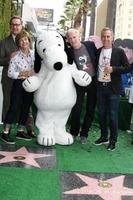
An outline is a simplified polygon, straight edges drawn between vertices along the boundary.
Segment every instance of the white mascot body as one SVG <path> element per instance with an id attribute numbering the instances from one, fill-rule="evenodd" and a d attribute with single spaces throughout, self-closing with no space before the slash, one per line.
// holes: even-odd
<path id="1" fill-rule="evenodd" d="M 62 36 L 58 32 L 54 31 L 46 31 L 41 35 L 37 38 L 36 47 L 37 51 L 42 60 L 40 72 L 29 78 L 23 82 L 23 86 L 26 91 L 31 92 L 35 91 L 34 96 L 34 101 L 37 108 L 36 126 L 40 130 L 37 138 L 38 144 L 46 146 L 51 146 L 56 144 L 65 145 L 69 145 L 73 143 L 73 138 L 71 134 L 66 131 L 66 124 L 72 108 L 76 101 L 76 90 L 74 85 L 73 80 L 78 84 L 82 86 L 86 86 L 90 84 L 91 78 L 86 72 L 77 70 L 76 65 L 69 65 L 67 61 L 67 56 L 64 50 L 64 42 Z"/>

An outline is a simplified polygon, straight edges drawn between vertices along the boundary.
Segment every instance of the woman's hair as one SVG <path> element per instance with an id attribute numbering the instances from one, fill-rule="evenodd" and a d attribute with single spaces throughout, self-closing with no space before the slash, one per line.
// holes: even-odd
<path id="1" fill-rule="evenodd" d="M 21 32 L 17 34 L 15 39 L 16 43 L 16 44 L 19 48 L 19 43 L 21 38 L 26 37 L 28 38 L 30 45 L 31 43 L 31 38 L 29 34 L 29 33 L 24 30 L 21 31 Z"/>

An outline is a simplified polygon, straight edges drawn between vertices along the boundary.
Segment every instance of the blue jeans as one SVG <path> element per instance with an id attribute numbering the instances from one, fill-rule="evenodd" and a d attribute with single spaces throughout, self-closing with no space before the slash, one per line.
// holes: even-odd
<path id="1" fill-rule="evenodd" d="M 118 115 L 119 103 L 120 95 L 118 94 L 113 93 L 112 89 L 111 88 L 111 84 L 108 84 L 104 86 L 103 85 L 99 83 L 97 89 L 97 101 L 98 109 L 99 121 L 101 132 L 101 137 L 105 138 L 103 139 L 108 139 L 108 130 L 107 126 L 109 125 L 110 131 L 110 141 L 114 141 L 117 142 L 118 132 Z"/>

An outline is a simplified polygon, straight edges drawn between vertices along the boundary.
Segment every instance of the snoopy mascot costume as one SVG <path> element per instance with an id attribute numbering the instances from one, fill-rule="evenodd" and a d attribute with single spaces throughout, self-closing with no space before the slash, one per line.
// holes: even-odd
<path id="1" fill-rule="evenodd" d="M 37 110 L 36 125 L 39 131 L 38 138 L 37 136 L 37 141 L 40 145 L 47 146 L 51 146 L 56 144 L 65 145 L 69 145 L 73 143 L 73 138 L 71 134 L 66 131 L 66 124 L 72 108 L 76 101 L 76 90 L 74 85 L 74 81 L 81 86 L 85 86 L 89 85 L 91 81 L 91 77 L 85 72 L 77 69 L 75 64 L 68 64 L 66 52 L 64 50 L 64 41 L 61 35 L 58 32 L 49 30 L 38 36 L 36 43 L 36 48 L 37 52 L 42 59 L 41 66 L 39 73 L 35 74 L 34 76 L 30 77 L 23 82 L 23 86 L 26 91 L 31 92 L 35 91 L 34 96 L 34 100 Z"/>

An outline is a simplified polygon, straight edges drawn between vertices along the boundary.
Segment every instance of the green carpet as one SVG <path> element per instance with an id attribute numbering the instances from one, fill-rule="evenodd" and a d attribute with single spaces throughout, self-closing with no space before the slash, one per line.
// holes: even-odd
<path id="1" fill-rule="evenodd" d="M 119 137 L 116 150 L 113 152 L 108 152 L 105 145 L 99 146 L 93 145 L 93 142 L 98 138 L 99 134 L 99 129 L 94 125 L 90 132 L 87 145 L 81 145 L 78 139 L 74 144 L 70 146 L 62 146 L 56 145 L 50 148 L 54 149 L 56 153 L 56 166 L 52 170 L 44 169 L 32 169 L 16 168 L 6 167 L 0 166 L 0 200 L 61 200 L 61 195 L 60 172 L 89 172 L 112 173 L 133 174 L 133 145 L 131 145 L 132 135 L 128 134 L 124 131 L 119 131 Z M 31 142 L 24 142 L 17 140 L 17 145 L 28 147 L 40 148 L 40 146 L 36 144 L 36 139 Z M 0 146 L 2 143 L 0 141 Z M 43 149 L 46 147 L 42 147 Z"/>
<path id="2" fill-rule="evenodd" d="M 94 127 L 91 131 L 88 141 L 88 145 L 81 145 L 78 140 L 72 146 L 64 148 L 65 147 L 58 146 L 56 150 L 57 152 L 58 164 L 59 170 L 70 171 L 78 171 L 99 172 L 109 172 L 113 173 L 117 172 L 122 173 L 133 173 L 133 145 L 131 145 L 131 138 L 132 136 L 128 134 L 124 131 L 119 131 L 119 137 L 116 150 L 113 152 L 107 151 L 106 146 L 106 145 L 97 146 L 93 145 L 93 143 L 96 139 L 98 134 L 98 129 Z"/>
<path id="3" fill-rule="evenodd" d="M 27 169 L 11 168 L 7 168 L 1 167 L 0 170 L 0 199 L 3 200 L 46 200 L 59 199 L 60 193 L 59 185 L 58 174 L 56 170 L 52 171 L 45 170 Z M 53 197 L 54 194 L 54 199 Z"/>

